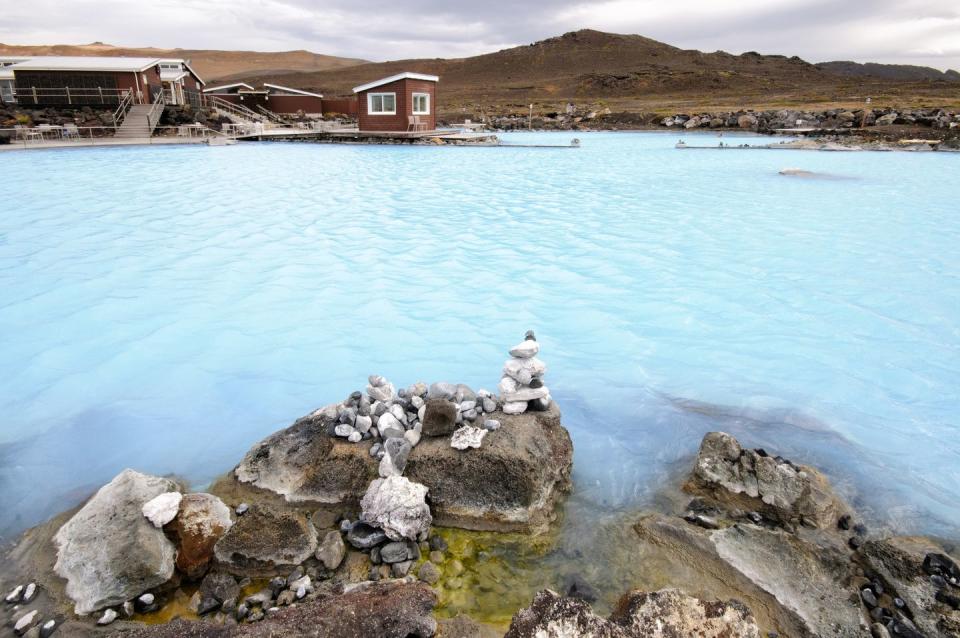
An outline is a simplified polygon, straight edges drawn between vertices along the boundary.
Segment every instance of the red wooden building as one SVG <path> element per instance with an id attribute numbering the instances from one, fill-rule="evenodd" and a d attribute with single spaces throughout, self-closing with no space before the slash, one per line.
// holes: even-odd
<path id="1" fill-rule="evenodd" d="M 0 73 L 0 82 L 10 86 L 2 92 L 21 106 L 92 106 L 117 104 L 129 93 L 132 103 L 149 104 L 158 101 L 161 93 L 166 104 L 201 106 L 203 81 L 190 66 L 187 60 L 179 59 L 119 57 L 104 57 L 39 56 L 26 58 L 3 67 Z"/>
<path id="2" fill-rule="evenodd" d="M 301 112 L 307 115 L 318 116 L 327 111 L 323 95 L 306 91 L 268 83 L 264 83 L 262 88 L 258 89 L 251 85 L 243 82 L 214 87 L 203 90 L 206 95 L 212 95 L 229 102 L 241 105 L 256 112 L 258 106 L 278 114 L 296 114 Z"/>
<path id="3" fill-rule="evenodd" d="M 364 132 L 385 132 L 432 131 L 436 129 L 436 118 L 435 111 L 438 76 L 409 72 L 405 72 L 355 87 L 353 91 L 358 97 L 358 107 L 359 131 Z"/>

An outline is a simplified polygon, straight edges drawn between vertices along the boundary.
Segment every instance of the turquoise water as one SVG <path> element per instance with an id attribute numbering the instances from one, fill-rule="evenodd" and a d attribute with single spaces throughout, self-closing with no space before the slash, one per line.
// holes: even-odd
<path id="1" fill-rule="evenodd" d="M 878 525 L 955 534 L 960 525 L 960 154 L 675 151 L 676 133 L 579 133 L 580 149 L 431 148 L 252 144 L 224 147 L 78 149 L 0 154 L 4 188 L 0 240 L 0 531 L 10 533 L 76 502 L 124 467 L 184 475 L 199 486 L 233 466 L 252 443 L 298 416 L 362 387 L 368 374 L 382 373 L 398 384 L 448 379 L 494 389 L 507 348 L 533 327 L 541 340 L 548 382 L 575 440 L 577 500 L 598 511 L 620 511 L 648 504 L 665 478 L 685 468 L 705 431 L 725 428 L 750 443 L 821 466 Z M 506 140 L 568 143 L 572 134 L 512 134 Z M 778 176 L 786 166 L 825 173 L 831 180 Z M 688 143 L 715 144 L 715 137 L 686 135 Z"/>

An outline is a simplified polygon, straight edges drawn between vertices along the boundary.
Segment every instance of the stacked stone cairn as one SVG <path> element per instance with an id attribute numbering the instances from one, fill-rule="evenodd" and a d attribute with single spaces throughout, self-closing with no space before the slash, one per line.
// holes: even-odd
<path id="1" fill-rule="evenodd" d="M 521 414 L 528 410 L 535 411 L 543 411 L 549 408 L 551 401 L 549 391 L 542 379 L 546 371 L 546 365 L 538 358 L 539 346 L 533 331 L 527 331 L 524 341 L 510 349 L 511 358 L 505 362 L 499 387 L 504 414 Z"/>

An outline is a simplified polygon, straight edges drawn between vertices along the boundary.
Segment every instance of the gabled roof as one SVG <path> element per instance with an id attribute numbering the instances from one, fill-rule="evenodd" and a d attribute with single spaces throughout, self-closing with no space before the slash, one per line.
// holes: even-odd
<path id="1" fill-rule="evenodd" d="M 254 87 L 248 84 L 241 82 L 236 83 L 214 87 L 207 88 L 202 91 L 205 93 L 211 93 L 228 89 L 236 87 L 244 87 L 249 90 L 254 90 Z"/>
<path id="2" fill-rule="evenodd" d="M 324 96 L 321 94 L 313 93 L 298 89 L 291 88 L 273 84 L 264 83 L 264 87 L 280 90 L 299 95 L 309 96 L 314 97 L 321 98 Z"/>
<path id="3" fill-rule="evenodd" d="M 176 58 L 167 58 L 165 59 L 160 59 L 159 62 L 171 62 L 180 63 L 196 78 L 198 82 L 202 85 L 207 84 L 202 79 L 190 65 L 189 60 Z"/>
<path id="4" fill-rule="evenodd" d="M 408 72 L 404 72 L 352 88 L 353 92 L 357 93 L 371 89 L 389 83 L 404 79 L 414 79 L 435 82 L 439 82 L 439 76 Z"/>
<path id="5" fill-rule="evenodd" d="M 157 58 L 130 57 L 62 56 L 36 56 L 12 65 L 14 71 L 26 70 L 49 71 L 96 71 L 119 72 L 140 72 L 158 64 L 161 60 Z"/>

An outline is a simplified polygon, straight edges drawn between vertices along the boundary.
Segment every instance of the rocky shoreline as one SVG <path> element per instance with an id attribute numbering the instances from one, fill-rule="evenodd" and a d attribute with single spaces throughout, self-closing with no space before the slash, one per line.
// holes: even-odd
<path id="1" fill-rule="evenodd" d="M 366 388 L 306 416 L 253 446 L 236 467 L 204 492 L 191 492 L 179 481 L 126 469 L 79 507 L 25 533 L 5 560 L 0 635 L 46 636 L 412 636 L 541 638 L 566 636 L 752 638 L 780 636 L 946 637 L 960 635 L 960 573 L 956 544 L 918 537 L 891 537 L 872 532 L 818 470 L 761 449 L 749 449 L 722 431 L 707 433 L 682 487 L 685 498 L 672 510 L 632 514 L 622 544 L 639 560 L 629 566 L 637 576 L 606 617 L 590 605 L 598 598 L 591 583 L 577 577 L 541 590 L 501 628 L 441 611 L 485 592 L 503 597 L 519 585 L 514 567 L 493 558 L 496 548 L 469 537 L 478 534 L 551 547 L 566 494 L 571 490 L 572 444 L 545 382 L 546 366 L 539 358 L 540 345 L 531 331 L 510 352 L 496 393 L 448 383 L 416 384 L 399 390 L 383 377 L 371 376 Z M 657 586 L 639 590 L 635 583 L 655 581 Z"/>

